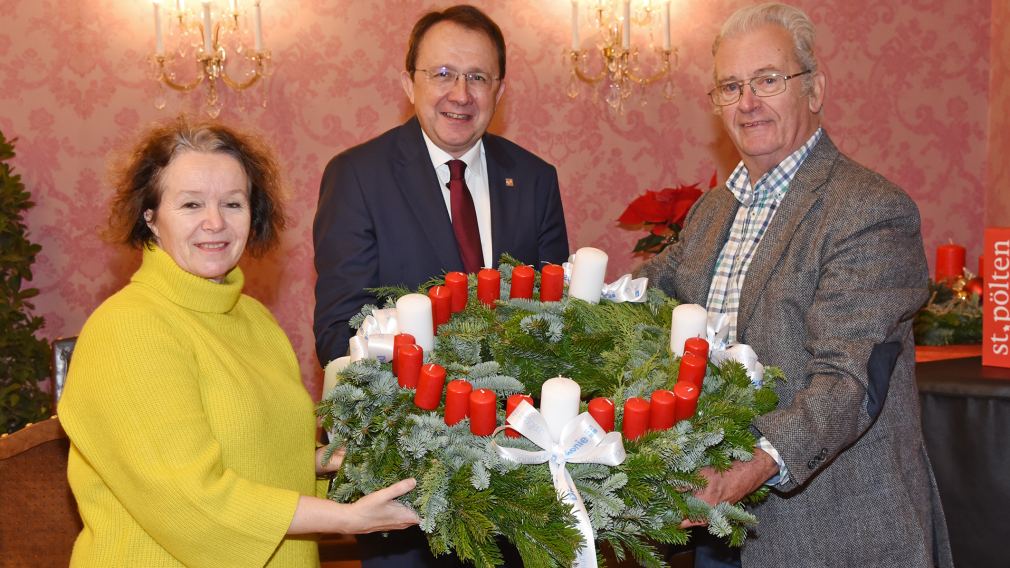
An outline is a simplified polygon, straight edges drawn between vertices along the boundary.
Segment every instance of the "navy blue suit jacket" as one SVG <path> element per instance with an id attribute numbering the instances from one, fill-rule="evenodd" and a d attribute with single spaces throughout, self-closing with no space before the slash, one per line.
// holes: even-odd
<path id="1" fill-rule="evenodd" d="M 416 117 L 406 123 L 334 157 L 325 168 L 313 230 L 317 276 L 314 327 L 317 355 L 322 365 L 346 353 L 352 331 L 346 322 L 366 304 L 376 300 L 364 288 L 401 284 L 412 289 L 431 278 L 449 271 L 464 271 L 448 212 Z M 495 262 L 504 252 L 538 268 L 542 262 L 560 263 L 567 259 L 569 250 L 556 169 L 536 156 L 504 138 L 486 133 L 483 137 L 491 204 L 493 258 Z"/>

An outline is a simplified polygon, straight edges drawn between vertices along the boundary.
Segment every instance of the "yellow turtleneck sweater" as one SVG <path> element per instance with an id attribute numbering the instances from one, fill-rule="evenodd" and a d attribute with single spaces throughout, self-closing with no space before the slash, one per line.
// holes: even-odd
<path id="1" fill-rule="evenodd" d="M 104 302 L 88 319 L 78 339 L 58 413 L 72 443 L 67 473 L 85 526 L 74 546 L 71 566 L 215 567 L 262 566 L 318 566 L 317 544 L 308 538 L 285 537 L 300 495 L 316 495 L 313 403 L 300 382 L 298 363 L 288 340 L 264 305 L 241 293 L 244 282 L 242 271 L 235 267 L 220 285 L 183 271 L 161 248 L 144 249 L 142 265 L 128 285 Z"/>

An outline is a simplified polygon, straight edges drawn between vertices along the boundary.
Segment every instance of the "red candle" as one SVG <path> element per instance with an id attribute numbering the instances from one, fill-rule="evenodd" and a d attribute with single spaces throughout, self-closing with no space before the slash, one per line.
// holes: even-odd
<path id="1" fill-rule="evenodd" d="M 437 364 L 430 363 L 421 367 L 420 374 L 417 384 L 417 389 L 415 393 L 414 402 L 417 407 L 427 410 L 433 410 L 438 407 L 442 397 L 442 393 L 445 382 L 446 372 L 444 368 Z"/>
<path id="2" fill-rule="evenodd" d="M 693 384 L 699 388 L 702 386 L 707 366 L 707 360 L 693 353 L 686 352 L 681 359 L 678 375 L 678 383 L 683 382 L 688 382 Z"/>
<path id="3" fill-rule="evenodd" d="M 500 298 L 500 274 L 498 270 L 494 269 L 483 269 L 478 272 L 478 281 L 477 296 L 480 302 L 486 306 L 493 309 L 496 301 Z"/>
<path id="4" fill-rule="evenodd" d="M 695 384 L 684 382 L 679 382 L 674 386 L 673 393 L 675 400 L 675 422 L 682 420 L 688 419 L 694 415 L 696 410 L 700 390 Z"/>
<path id="5" fill-rule="evenodd" d="M 649 426 L 650 430 L 659 431 L 668 429 L 674 425 L 675 421 L 675 400 L 674 393 L 669 390 L 657 390 L 652 393 L 649 410 Z"/>
<path id="6" fill-rule="evenodd" d="M 540 297 L 541 302 L 557 301 L 561 300 L 563 293 L 564 271 L 561 265 L 549 264 L 543 267 L 541 274 Z"/>
<path id="7" fill-rule="evenodd" d="M 468 296 L 468 278 L 466 274 L 462 272 L 448 272 L 445 278 L 445 285 L 451 292 L 451 312 L 456 313 L 461 311 L 466 307 Z"/>
<path id="8" fill-rule="evenodd" d="M 535 403 L 530 395 L 520 394 L 514 394 L 507 397 L 506 408 L 506 418 L 508 418 L 518 405 L 525 400 L 531 405 Z M 504 430 L 507 437 L 517 438 L 521 436 L 518 432 L 510 428 Z"/>
<path id="9" fill-rule="evenodd" d="M 423 348 L 413 343 L 396 347 L 397 373 L 397 377 L 398 383 L 401 388 L 416 388 L 418 383 L 423 360 Z"/>
<path id="10" fill-rule="evenodd" d="M 985 279 L 985 265 L 984 263 L 985 259 L 983 254 L 978 257 L 978 270 L 977 277 L 984 281 Z"/>
<path id="11" fill-rule="evenodd" d="M 428 290 L 428 295 L 431 300 L 432 308 L 433 332 L 437 333 L 437 330 L 439 326 L 449 321 L 451 314 L 451 290 L 446 286 L 434 286 Z"/>
<path id="12" fill-rule="evenodd" d="M 497 424 L 497 416 L 496 397 L 493 391 L 486 389 L 480 389 L 470 393 L 469 403 L 470 425 L 470 429 L 473 434 L 477 436 L 488 436 L 493 432 Z"/>
<path id="13" fill-rule="evenodd" d="M 685 353 L 693 353 L 702 359 L 707 361 L 708 357 L 709 346 L 708 341 L 700 337 L 692 337 L 685 340 L 684 349 Z"/>
<path id="14" fill-rule="evenodd" d="M 605 432 L 610 432 L 614 430 L 615 416 L 615 408 L 614 404 L 610 399 L 602 397 L 592 399 L 589 403 L 588 408 L 589 413 Z"/>
<path id="15" fill-rule="evenodd" d="M 398 376 L 397 357 L 396 357 L 399 346 L 415 344 L 416 341 L 412 334 L 401 333 L 394 336 L 393 351 L 393 355 L 391 363 L 394 376 Z"/>
<path id="16" fill-rule="evenodd" d="M 461 379 L 450 381 L 446 389 L 445 411 L 444 420 L 446 425 L 454 425 L 467 416 L 469 412 L 469 396 L 472 390 L 472 386 L 468 381 Z"/>
<path id="17" fill-rule="evenodd" d="M 956 279 L 962 275 L 965 264 L 965 256 L 966 252 L 963 246 L 953 244 L 946 244 L 938 246 L 936 255 L 935 278 L 936 282 L 950 281 Z"/>
<path id="18" fill-rule="evenodd" d="M 627 400 L 624 407 L 624 413 L 622 427 L 622 432 L 625 439 L 634 440 L 646 432 L 649 422 L 649 413 L 650 402 L 643 399 L 634 397 Z"/>
<path id="19" fill-rule="evenodd" d="M 510 298 L 517 298 L 532 299 L 535 275 L 534 268 L 524 265 L 515 267 L 512 272 L 510 294 Z"/>

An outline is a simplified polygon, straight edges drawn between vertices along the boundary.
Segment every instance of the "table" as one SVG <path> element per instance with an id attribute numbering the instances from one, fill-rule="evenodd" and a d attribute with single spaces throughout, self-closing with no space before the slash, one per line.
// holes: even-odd
<path id="1" fill-rule="evenodd" d="M 1005 519 L 1010 507 L 1010 368 L 982 367 L 980 357 L 964 358 L 917 363 L 916 368 L 922 411 L 923 434 L 936 477 L 947 521 L 955 565 L 959 568 L 986 568 L 1006 565 L 1010 547 L 1010 523 Z"/>

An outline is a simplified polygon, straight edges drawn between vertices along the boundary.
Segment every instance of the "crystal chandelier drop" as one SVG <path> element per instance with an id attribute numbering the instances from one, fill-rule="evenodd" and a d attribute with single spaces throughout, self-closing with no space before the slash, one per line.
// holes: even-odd
<path id="1" fill-rule="evenodd" d="M 671 47 L 670 14 L 670 1 L 591 0 L 583 2 L 586 18 L 598 35 L 594 48 L 582 49 L 580 39 L 580 26 L 583 14 L 579 0 L 571 0 L 572 45 L 570 50 L 566 50 L 565 59 L 571 70 L 567 94 L 572 99 L 579 97 L 581 81 L 593 85 L 603 83 L 605 101 L 612 111 L 623 114 L 632 96 L 649 85 L 665 79 L 662 90 L 663 96 L 670 101 L 674 95 L 674 87 L 671 72 L 677 61 L 677 51 Z M 650 73 L 643 70 L 640 60 L 648 51 L 656 52 L 654 70 Z M 650 48 L 644 52 L 631 44 L 633 36 L 636 43 L 646 45 Z M 658 47 L 657 36 L 661 38 L 662 47 Z M 599 71 L 591 72 L 590 67 L 597 67 Z M 600 63 L 591 62 L 590 59 L 599 59 Z M 647 99 L 641 98 L 642 105 Z M 598 52 L 599 58 L 592 56 Z"/>
<path id="2" fill-rule="evenodd" d="M 264 49 L 260 0 L 199 0 L 152 0 L 155 30 L 155 53 L 150 57 L 152 77 L 159 83 L 159 91 L 153 105 L 160 110 L 166 106 L 165 87 L 181 92 L 189 92 L 206 83 L 204 110 L 211 118 L 216 118 L 222 109 L 219 82 L 236 91 L 244 91 L 264 83 L 260 80 L 271 74 L 270 51 Z M 266 106 L 265 89 L 260 89 L 260 105 Z"/>

